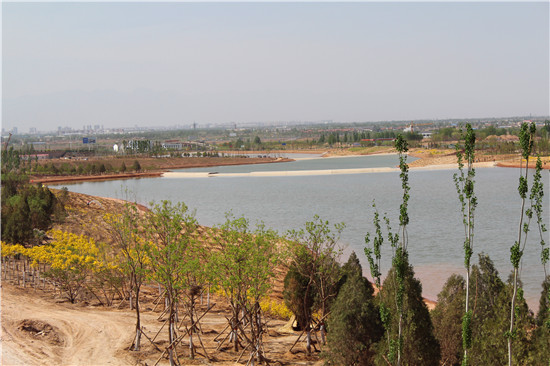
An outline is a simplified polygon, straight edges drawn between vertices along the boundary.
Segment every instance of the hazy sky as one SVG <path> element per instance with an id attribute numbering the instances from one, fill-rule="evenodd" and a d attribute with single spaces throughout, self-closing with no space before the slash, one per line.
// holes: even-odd
<path id="1" fill-rule="evenodd" d="M 65 126 L 77 128 L 90 124 L 117 127 L 209 123 L 307 120 L 362 121 L 512 116 L 549 114 L 549 6 L 548 2 L 526 3 L 380 3 L 374 2 L 352 3 L 2 3 L 2 128 L 17 126 L 22 133 L 33 127 L 44 130 Z"/>

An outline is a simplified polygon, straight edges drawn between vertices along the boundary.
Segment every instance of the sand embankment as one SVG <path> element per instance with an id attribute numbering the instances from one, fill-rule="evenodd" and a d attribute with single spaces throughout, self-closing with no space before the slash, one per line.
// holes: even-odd
<path id="1" fill-rule="evenodd" d="M 400 168 L 392 167 L 378 167 L 376 168 L 335 169 L 325 170 L 308 170 L 286 171 L 263 171 L 240 173 L 197 172 L 166 172 L 161 175 L 166 178 L 201 178 L 224 177 L 271 177 L 294 176 L 308 176 L 331 175 L 361 174 L 368 173 L 378 173 L 397 172 Z M 413 171 L 434 170 L 449 170 L 458 168 L 456 164 L 447 164 L 431 165 L 416 167 L 412 167 L 409 169 Z M 475 163 L 473 167 L 482 168 L 495 167 L 495 162 L 484 162 L 480 163 Z"/>

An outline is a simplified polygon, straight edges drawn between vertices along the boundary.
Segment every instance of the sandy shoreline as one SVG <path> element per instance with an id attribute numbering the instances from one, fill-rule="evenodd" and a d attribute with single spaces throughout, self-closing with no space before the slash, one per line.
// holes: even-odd
<path id="1" fill-rule="evenodd" d="M 223 177 L 265 177 L 288 176 L 308 176 L 331 175 L 356 174 L 375 173 L 398 172 L 400 168 L 382 167 L 377 168 L 365 168 L 343 169 L 317 170 L 278 171 L 260 171 L 244 173 L 221 173 L 199 172 L 166 172 L 161 175 L 165 178 L 200 178 Z M 440 170 L 451 170 L 457 168 L 456 164 L 443 164 L 439 165 L 434 165 L 410 168 L 411 171 Z M 475 163 L 473 167 L 480 168 L 484 168 L 495 167 L 495 163 L 489 162 Z"/>

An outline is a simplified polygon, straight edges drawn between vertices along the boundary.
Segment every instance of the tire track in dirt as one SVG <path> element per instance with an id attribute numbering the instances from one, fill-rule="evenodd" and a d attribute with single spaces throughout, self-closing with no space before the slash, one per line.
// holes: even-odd
<path id="1" fill-rule="evenodd" d="M 3 285 L 2 292 L 2 365 L 30 364 L 35 365 L 108 365 L 135 364 L 130 360 L 126 359 L 125 352 L 121 352 L 130 345 L 131 340 L 133 318 L 130 314 L 110 309 L 96 309 L 72 304 L 60 303 L 47 303 L 38 297 L 25 296 L 23 290 Z M 47 338 L 41 329 L 44 323 L 52 328 Z M 21 324 L 34 324 L 35 328 L 25 329 Z M 58 342 L 51 340 L 57 338 Z"/>

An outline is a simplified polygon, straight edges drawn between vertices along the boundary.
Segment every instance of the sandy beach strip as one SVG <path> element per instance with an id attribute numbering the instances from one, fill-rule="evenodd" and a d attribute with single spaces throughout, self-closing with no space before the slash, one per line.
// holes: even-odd
<path id="1" fill-rule="evenodd" d="M 197 178 L 220 177 L 270 177 L 293 176 L 308 176 L 331 175 L 357 174 L 376 173 L 398 172 L 400 168 L 394 167 L 379 167 L 377 168 L 365 168 L 343 169 L 315 170 L 280 171 L 263 171 L 240 173 L 228 173 L 206 172 L 166 172 L 161 175 L 165 178 Z M 439 165 L 432 165 L 420 167 L 411 167 L 410 171 L 443 170 L 450 170 L 457 169 L 457 164 L 441 164 Z M 480 168 L 486 168 L 495 167 L 495 162 L 482 162 L 480 163 L 475 163 L 473 167 Z"/>

